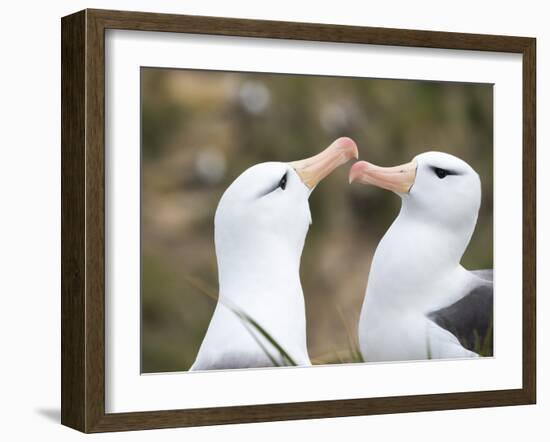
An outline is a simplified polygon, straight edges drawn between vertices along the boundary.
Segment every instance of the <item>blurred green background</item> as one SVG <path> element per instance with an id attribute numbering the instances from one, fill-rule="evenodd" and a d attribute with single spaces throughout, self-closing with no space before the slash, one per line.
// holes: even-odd
<path id="1" fill-rule="evenodd" d="M 216 303 L 197 288 L 197 282 L 217 294 L 217 270 L 213 237 L 213 218 L 218 201 L 227 186 L 245 169 L 259 162 L 297 160 L 317 153 L 339 136 L 351 136 L 358 144 L 361 158 L 382 166 L 400 164 L 425 151 L 438 150 L 456 155 L 469 163 L 480 174 L 483 190 L 482 205 L 476 230 L 462 263 L 468 268 L 493 268 L 493 92 L 492 85 L 417 81 L 142 68 L 141 74 L 142 172 L 141 292 L 142 306 L 142 373 L 187 370 L 194 360 Z M 338 169 L 318 186 L 309 200 L 313 219 L 302 256 L 301 277 L 306 300 L 309 354 L 315 362 L 345 362 L 355 334 L 371 259 L 378 242 L 398 213 L 400 201 L 396 195 L 381 189 L 347 183 L 348 165 Z"/>

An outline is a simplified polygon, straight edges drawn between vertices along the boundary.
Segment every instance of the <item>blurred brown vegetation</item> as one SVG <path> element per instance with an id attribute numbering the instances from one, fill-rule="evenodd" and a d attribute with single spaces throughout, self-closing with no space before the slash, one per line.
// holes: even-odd
<path id="1" fill-rule="evenodd" d="M 492 268 L 493 232 L 493 105 L 492 85 L 250 73 L 234 73 L 142 68 L 142 234 L 142 372 L 186 371 L 194 360 L 214 308 L 214 302 L 187 281 L 190 276 L 217 291 L 217 271 L 213 238 L 213 216 L 219 199 L 228 185 L 246 168 L 263 161 L 291 161 L 315 154 L 339 136 L 351 136 L 358 144 L 361 158 L 380 165 L 398 165 L 425 151 L 438 150 L 454 154 L 471 164 L 481 176 L 483 189 L 482 205 L 476 231 L 462 263 L 468 268 Z M 372 255 L 378 242 L 399 211 L 399 198 L 392 193 L 371 187 L 347 184 L 348 166 L 343 166 L 321 183 L 310 198 L 313 220 L 302 257 L 301 274 L 307 309 L 309 351 L 311 358 L 341 362 L 355 332 Z"/>

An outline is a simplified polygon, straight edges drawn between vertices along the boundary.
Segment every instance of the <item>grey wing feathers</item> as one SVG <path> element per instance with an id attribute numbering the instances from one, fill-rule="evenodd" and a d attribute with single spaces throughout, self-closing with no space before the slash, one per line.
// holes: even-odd
<path id="1" fill-rule="evenodd" d="M 493 325 L 493 293 L 492 270 L 481 270 L 473 272 L 480 278 L 480 284 L 473 289 L 468 294 L 452 305 L 430 313 L 428 317 L 441 327 L 447 330 L 458 338 L 461 344 L 467 349 L 477 353 L 481 353 L 485 356 L 493 356 L 493 341 L 492 337 Z"/>

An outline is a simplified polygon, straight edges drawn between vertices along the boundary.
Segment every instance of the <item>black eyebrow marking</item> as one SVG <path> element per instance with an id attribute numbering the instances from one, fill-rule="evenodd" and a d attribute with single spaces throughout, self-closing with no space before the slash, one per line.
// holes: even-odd
<path id="1" fill-rule="evenodd" d="M 268 195 L 277 190 L 280 186 L 280 180 L 283 178 L 280 178 L 276 183 L 274 187 L 270 187 L 266 190 L 265 190 L 258 195 L 258 198 L 262 198 Z M 288 176 L 288 169 L 283 176 L 286 177 Z"/>
<path id="2" fill-rule="evenodd" d="M 429 166 L 432 171 L 441 170 L 445 171 L 448 176 L 453 175 L 462 175 L 462 173 L 441 167 L 433 166 Z"/>

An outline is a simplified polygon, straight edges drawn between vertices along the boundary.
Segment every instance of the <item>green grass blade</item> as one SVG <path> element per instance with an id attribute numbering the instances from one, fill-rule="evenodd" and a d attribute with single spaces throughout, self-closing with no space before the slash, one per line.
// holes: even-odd
<path id="1" fill-rule="evenodd" d="M 242 311 L 238 312 L 234 311 L 240 318 L 245 320 L 255 328 L 273 347 L 277 349 L 283 360 L 287 360 L 285 365 L 297 366 L 296 362 L 293 359 L 283 348 L 259 323 Z"/>
<path id="2" fill-rule="evenodd" d="M 250 325 L 249 325 L 243 321 L 243 324 L 251 336 L 265 354 L 274 366 L 278 367 L 282 365 L 277 361 L 277 360 L 268 350 L 261 341 L 257 335 L 254 331 L 250 329 Z M 234 313 L 239 316 L 239 319 L 243 320 L 235 311 Z"/>
<path id="3" fill-rule="evenodd" d="M 276 366 L 280 366 L 281 365 L 262 343 L 258 337 L 248 326 L 252 326 L 261 335 L 277 350 L 280 355 L 284 365 L 298 366 L 293 359 L 284 349 L 258 322 L 242 311 L 235 307 L 231 306 L 226 302 L 222 302 L 216 294 L 203 283 L 196 278 L 189 276 L 184 276 L 184 279 L 200 293 L 215 301 L 221 302 L 224 306 L 234 313 L 243 323 L 249 332 L 272 363 Z"/>

